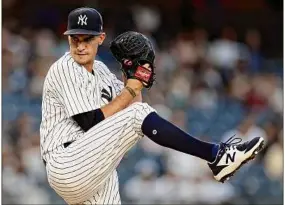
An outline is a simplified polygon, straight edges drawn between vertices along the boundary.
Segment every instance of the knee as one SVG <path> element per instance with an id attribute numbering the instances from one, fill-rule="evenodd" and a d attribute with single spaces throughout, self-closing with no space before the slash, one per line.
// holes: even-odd
<path id="1" fill-rule="evenodd" d="M 148 115 L 153 112 L 156 112 L 156 110 L 146 103 L 139 102 L 135 102 L 137 103 L 133 103 L 129 108 L 132 110 L 133 118 L 133 119 L 139 123 L 140 125 Z"/>
<path id="2" fill-rule="evenodd" d="M 140 102 L 137 102 L 133 103 L 131 106 L 130 104 L 130 108 L 135 112 L 133 113 L 137 113 L 138 112 L 144 114 L 142 113 L 148 114 L 152 112 L 155 112 L 155 109 L 150 106 L 149 104 Z"/>

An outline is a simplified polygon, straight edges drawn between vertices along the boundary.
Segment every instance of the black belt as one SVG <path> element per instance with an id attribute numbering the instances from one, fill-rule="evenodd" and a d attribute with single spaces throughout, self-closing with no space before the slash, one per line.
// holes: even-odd
<path id="1" fill-rule="evenodd" d="M 68 147 L 70 144 L 74 142 L 75 141 L 69 141 L 71 142 L 67 142 L 63 144 L 64 148 Z M 46 161 L 43 159 L 44 166 L 46 166 Z"/>

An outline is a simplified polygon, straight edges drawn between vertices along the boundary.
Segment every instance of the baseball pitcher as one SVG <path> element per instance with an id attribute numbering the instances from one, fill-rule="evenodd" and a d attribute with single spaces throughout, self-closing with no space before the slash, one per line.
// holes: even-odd
<path id="1" fill-rule="evenodd" d="M 127 32 L 120 35 L 111 42 L 110 49 L 115 58 L 121 65 L 121 69 L 124 76 L 124 83 L 117 79 L 115 75 L 111 73 L 104 63 L 94 60 L 98 49 L 105 39 L 102 17 L 96 9 L 83 7 L 73 10 L 68 17 L 68 28 L 64 34 L 67 35 L 70 49 L 50 67 L 44 83 L 42 107 L 42 120 L 40 129 L 41 143 L 41 153 L 46 169 L 49 185 L 69 204 L 121 204 L 116 168 L 124 155 L 129 150 L 143 137 L 147 137 L 158 144 L 199 158 L 206 161 L 213 173 L 214 178 L 218 181 L 223 182 L 230 177 L 245 163 L 256 156 L 263 146 L 264 140 L 259 137 L 243 143 L 234 142 L 235 139 L 219 144 L 214 144 L 198 140 L 159 116 L 153 108 L 147 104 L 142 102 L 141 92 L 143 88 L 151 88 L 155 79 L 155 68 L 154 64 L 155 54 L 151 42 L 142 34 L 135 32 Z"/>

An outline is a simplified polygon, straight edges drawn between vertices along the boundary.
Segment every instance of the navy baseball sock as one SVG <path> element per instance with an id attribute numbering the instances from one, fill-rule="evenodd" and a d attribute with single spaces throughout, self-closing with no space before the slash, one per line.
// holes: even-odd
<path id="1" fill-rule="evenodd" d="M 156 143 L 162 146 L 174 149 L 175 150 L 195 156 L 205 160 L 212 163 L 215 159 L 219 149 L 219 145 L 210 143 L 204 142 L 193 137 L 183 131 L 174 125 L 159 116 L 157 113 L 153 112 L 148 115 L 145 119 L 142 125 L 142 132 L 149 138 Z"/>

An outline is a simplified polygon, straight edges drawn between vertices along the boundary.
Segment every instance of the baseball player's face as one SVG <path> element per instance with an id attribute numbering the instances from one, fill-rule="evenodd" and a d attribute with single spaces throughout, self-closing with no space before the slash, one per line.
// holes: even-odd
<path id="1" fill-rule="evenodd" d="M 98 46 L 102 44 L 105 38 L 105 34 L 102 34 L 98 36 L 88 35 L 72 35 L 68 37 L 69 42 L 70 46 L 70 52 L 72 56 L 76 62 L 82 65 L 93 63 L 95 57 L 97 53 Z"/>

